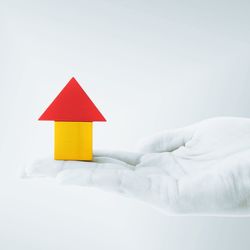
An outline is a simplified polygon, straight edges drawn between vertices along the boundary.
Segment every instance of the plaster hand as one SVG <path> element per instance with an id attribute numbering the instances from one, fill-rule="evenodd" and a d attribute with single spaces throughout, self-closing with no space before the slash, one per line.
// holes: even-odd
<path id="1" fill-rule="evenodd" d="M 63 184 L 69 184 L 85 186 L 91 186 L 128 195 L 155 205 L 168 211 L 191 212 L 206 212 L 233 208 L 247 204 L 250 194 L 250 119 L 242 118 L 212 118 L 183 128 L 165 131 L 142 141 L 139 145 L 139 153 L 134 153 L 114 151 L 96 153 L 93 162 L 67 161 L 56 161 L 49 159 L 43 159 L 27 166 L 25 170 L 28 177 L 51 177 Z"/>

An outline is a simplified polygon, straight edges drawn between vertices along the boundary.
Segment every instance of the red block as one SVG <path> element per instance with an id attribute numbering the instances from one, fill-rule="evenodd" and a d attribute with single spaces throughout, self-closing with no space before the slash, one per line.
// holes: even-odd
<path id="1" fill-rule="evenodd" d="M 73 77 L 63 89 L 50 105 L 40 117 L 39 120 L 67 121 L 85 122 L 100 121 L 107 121 L 79 84 L 74 77 Z"/>

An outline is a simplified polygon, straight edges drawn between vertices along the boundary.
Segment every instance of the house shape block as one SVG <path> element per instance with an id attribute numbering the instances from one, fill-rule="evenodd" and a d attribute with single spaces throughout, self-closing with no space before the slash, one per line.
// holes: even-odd
<path id="1" fill-rule="evenodd" d="M 92 160 L 92 125 L 94 121 L 106 121 L 104 117 L 97 108 L 76 80 L 75 78 L 72 78 L 45 111 L 40 117 L 39 120 L 54 121 L 54 160 L 84 160 L 88 161 Z"/>

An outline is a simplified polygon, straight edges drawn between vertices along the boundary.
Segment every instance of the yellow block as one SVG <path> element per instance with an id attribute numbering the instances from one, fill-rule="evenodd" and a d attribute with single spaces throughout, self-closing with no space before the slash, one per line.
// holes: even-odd
<path id="1" fill-rule="evenodd" d="M 54 160 L 85 160 L 89 161 L 92 160 L 92 122 L 57 122 L 56 120 L 54 128 Z"/>

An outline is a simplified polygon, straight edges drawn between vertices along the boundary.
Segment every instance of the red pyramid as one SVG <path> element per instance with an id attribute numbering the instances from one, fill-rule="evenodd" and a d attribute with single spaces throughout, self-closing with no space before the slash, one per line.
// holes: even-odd
<path id="1" fill-rule="evenodd" d="M 95 105 L 81 87 L 74 77 L 73 77 L 54 100 L 40 117 L 39 120 L 65 121 L 82 122 L 102 121 L 106 121 L 102 114 L 100 112 Z"/>

